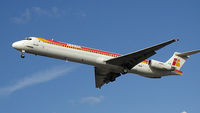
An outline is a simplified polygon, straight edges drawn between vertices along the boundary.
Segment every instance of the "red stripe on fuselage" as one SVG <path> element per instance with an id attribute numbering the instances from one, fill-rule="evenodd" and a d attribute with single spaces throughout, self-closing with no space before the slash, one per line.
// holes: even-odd
<path id="1" fill-rule="evenodd" d="M 85 47 L 83 47 L 75 45 L 65 43 L 59 42 L 52 40 L 45 39 L 48 41 L 48 42 L 63 46 L 68 46 L 73 47 L 78 49 L 79 48 L 81 50 L 92 52 L 106 55 L 113 56 L 122 56 L 118 54 L 117 54 L 104 51 L 93 49 Z"/>
<path id="2" fill-rule="evenodd" d="M 82 50 L 91 51 L 97 53 L 108 55 L 118 56 L 122 56 L 121 55 L 117 54 L 104 51 L 93 49 L 85 47 L 81 47 Z"/>

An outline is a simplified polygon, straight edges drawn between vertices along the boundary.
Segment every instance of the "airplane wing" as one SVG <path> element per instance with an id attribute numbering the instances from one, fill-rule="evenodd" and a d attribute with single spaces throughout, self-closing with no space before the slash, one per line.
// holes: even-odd
<path id="1" fill-rule="evenodd" d="M 133 68 L 133 67 L 139 63 L 157 53 L 155 51 L 160 49 L 167 45 L 168 45 L 179 40 L 180 39 L 172 39 L 174 40 L 167 41 L 163 43 L 157 45 L 144 49 L 138 51 L 125 55 L 115 58 L 111 59 L 106 61 L 106 63 L 119 66 L 124 67 L 122 68 L 127 69 L 129 70 Z"/>
<path id="2" fill-rule="evenodd" d="M 96 88 L 101 88 L 105 83 L 108 84 L 110 82 L 116 81 L 114 80 L 122 74 L 118 73 L 117 73 L 109 71 L 109 70 L 97 67 L 95 67 L 95 80 Z"/>

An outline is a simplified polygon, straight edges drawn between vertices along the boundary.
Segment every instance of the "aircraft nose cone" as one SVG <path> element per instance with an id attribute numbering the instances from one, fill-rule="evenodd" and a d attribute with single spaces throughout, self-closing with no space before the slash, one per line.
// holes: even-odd
<path id="1" fill-rule="evenodd" d="M 12 44 L 13 49 L 14 48 L 20 50 L 23 48 L 23 42 L 19 41 L 15 42 Z"/>
<path id="2" fill-rule="evenodd" d="M 16 48 L 17 46 L 16 42 L 15 41 L 12 45 L 13 48 Z"/>

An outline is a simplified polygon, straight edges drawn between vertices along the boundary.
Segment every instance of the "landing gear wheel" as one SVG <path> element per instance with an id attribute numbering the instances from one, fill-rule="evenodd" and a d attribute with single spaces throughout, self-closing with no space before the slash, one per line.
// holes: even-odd
<path id="1" fill-rule="evenodd" d="M 21 58 L 25 58 L 25 56 L 23 55 L 21 55 Z"/>
<path id="2" fill-rule="evenodd" d="M 25 50 L 22 50 L 21 53 L 21 58 L 25 58 L 25 54 L 24 56 Z"/>

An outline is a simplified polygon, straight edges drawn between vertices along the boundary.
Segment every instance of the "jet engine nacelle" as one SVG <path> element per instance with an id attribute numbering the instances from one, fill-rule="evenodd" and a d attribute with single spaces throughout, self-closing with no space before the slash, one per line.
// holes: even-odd
<path id="1" fill-rule="evenodd" d="M 164 62 L 160 62 L 155 60 L 149 60 L 149 62 L 148 62 L 150 67 L 157 69 L 170 71 L 174 71 L 175 67 L 172 67 L 171 65 L 163 63 Z"/>

